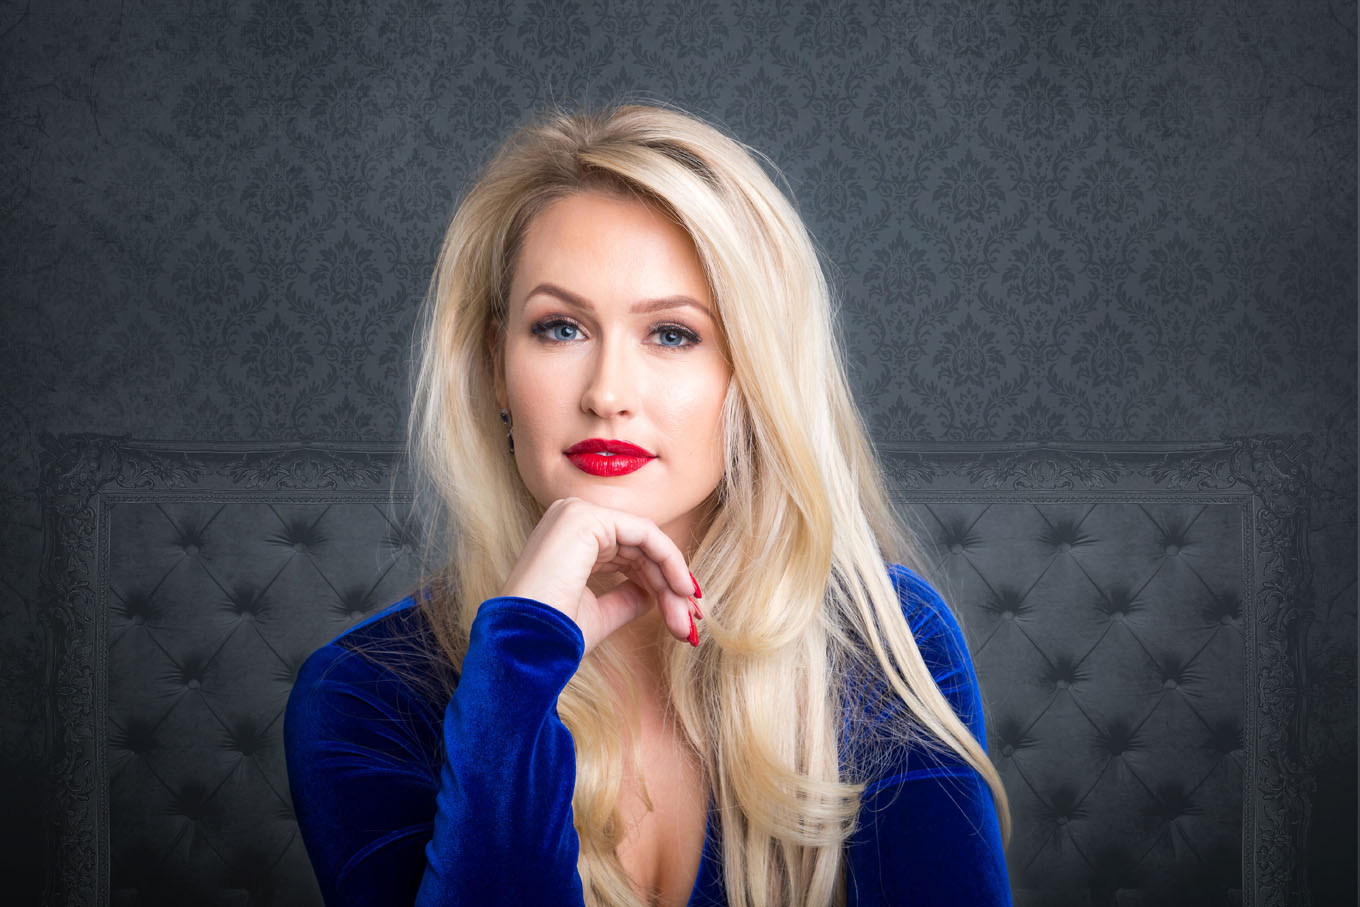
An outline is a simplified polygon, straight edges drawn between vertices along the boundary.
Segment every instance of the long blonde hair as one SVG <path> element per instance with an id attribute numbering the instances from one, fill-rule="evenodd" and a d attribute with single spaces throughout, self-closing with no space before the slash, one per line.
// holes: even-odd
<path id="1" fill-rule="evenodd" d="M 1001 781 L 981 747 L 936 687 L 907 626 L 884 561 L 920 565 L 891 507 L 835 343 L 829 290 L 812 241 L 797 214 L 747 148 L 708 124 L 671 109 L 626 105 L 598 113 L 554 113 L 516 132 L 491 160 L 452 218 L 416 333 L 416 361 L 408 443 L 417 501 L 430 532 L 423 606 L 443 650 L 459 665 L 479 603 L 497 593 L 543 510 L 519 480 L 498 417 L 488 339 L 503 321 L 510 274 L 528 222 L 555 199 L 588 189 L 629 192 L 663 207 L 690 233 L 708 276 L 733 376 L 722 410 L 726 468 L 706 532 L 688 559 L 704 587 L 705 635 L 699 650 L 672 645 L 666 667 L 673 711 L 703 765 L 721 824 L 722 858 L 730 904 L 825 904 L 844 899 L 843 846 L 854 827 L 867 766 L 841 766 L 837 741 L 856 685 L 873 676 L 901 702 L 889 731 L 903 742 L 925 742 L 965 759 L 989 784 L 1006 834 L 1009 814 Z M 589 654 L 559 699 L 558 713 L 573 735 L 578 756 L 572 811 L 581 846 L 578 866 L 591 904 L 643 904 L 615 853 L 623 833 L 617 807 L 626 758 L 619 730 L 629 720 L 611 690 L 623 664 L 607 640 Z"/>

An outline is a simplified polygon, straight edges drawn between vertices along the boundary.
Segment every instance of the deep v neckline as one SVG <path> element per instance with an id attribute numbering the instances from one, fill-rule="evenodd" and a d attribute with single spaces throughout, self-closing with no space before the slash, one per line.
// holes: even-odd
<path id="1" fill-rule="evenodd" d="M 726 904 L 721 875 L 715 880 L 707 878 L 718 864 L 716 861 L 717 853 L 710 853 L 710 848 L 716 847 L 716 842 L 713 836 L 714 830 L 715 805 L 710 795 L 706 816 L 704 837 L 698 866 L 694 883 L 687 901 L 687 907 L 710 907 Z"/>

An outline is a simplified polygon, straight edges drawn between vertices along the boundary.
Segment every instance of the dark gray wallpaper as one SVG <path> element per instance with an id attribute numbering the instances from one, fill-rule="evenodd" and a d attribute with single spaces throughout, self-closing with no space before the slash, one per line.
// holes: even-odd
<path id="1" fill-rule="evenodd" d="M 545 102 L 661 98 L 712 118 L 780 166 L 824 251 L 842 300 L 842 326 L 858 398 L 878 440 L 1201 440 L 1256 433 L 1308 434 L 1313 452 L 1312 552 L 1316 617 L 1309 630 L 1309 743 L 1320 772 L 1309 847 L 1316 903 L 1354 891 L 1356 772 L 1356 7 L 1354 2 L 759 2 L 164 2 L 83 4 L 0 2 L 0 453 L 5 461 L 0 538 L 0 769 L 5 852 L 20 887 L 38 884 L 46 775 L 38 575 L 43 549 L 37 460 L 41 433 L 93 431 L 162 439 L 397 440 L 403 420 L 408 332 L 453 203 L 495 140 Z"/>

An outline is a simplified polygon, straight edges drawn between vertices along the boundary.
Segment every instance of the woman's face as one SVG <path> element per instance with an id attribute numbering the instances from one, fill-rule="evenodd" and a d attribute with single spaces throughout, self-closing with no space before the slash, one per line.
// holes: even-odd
<path id="1" fill-rule="evenodd" d="M 716 488 L 724 468 L 719 415 L 732 373 L 718 343 L 713 301 L 695 247 L 685 231 L 654 208 L 638 200 L 597 192 L 581 192 L 552 203 L 529 223 L 512 278 L 503 340 L 496 352 L 496 386 L 499 403 L 512 414 L 516 464 L 525 485 L 542 506 L 567 495 L 650 518 L 686 552 L 697 542 L 703 503 Z"/>

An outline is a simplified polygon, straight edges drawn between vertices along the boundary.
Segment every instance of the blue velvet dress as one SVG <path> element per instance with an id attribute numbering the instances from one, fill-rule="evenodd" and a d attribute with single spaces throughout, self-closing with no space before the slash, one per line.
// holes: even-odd
<path id="1" fill-rule="evenodd" d="M 484 602 L 474 622 L 460 677 L 444 662 L 413 599 L 398 602 L 337 638 L 307 659 L 291 694 L 285 719 L 288 774 L 299 827 L 328 905 L 581 905 L 583 901 L 571 804 L 575 767 L 572 738 L 555 711 L 557 699 L 584 656 L 583 636 L 573 621 L 551 607 L 529 599 L 497 598 Z M 880 770 L 864 790 L 859 825 L 846 846 L 847 894 L 851 905 L 1003 905 L 1011 902 L 996 813 L 989 790 L 977 773 L 951 754 L 899 745 L 876 754 L 872 720 L 847 721 L 842 755 Z M 896 565 L 889 570 L 917 644 L 941 691 L 980 741 L 985 739 L 978 685 L 958 624 L 936 592 L 917 575 Z M 726 905 L 717 815 L 711 810 L 690 905 Z M 884 706 L 871 695 L 860 717 Z"/>

